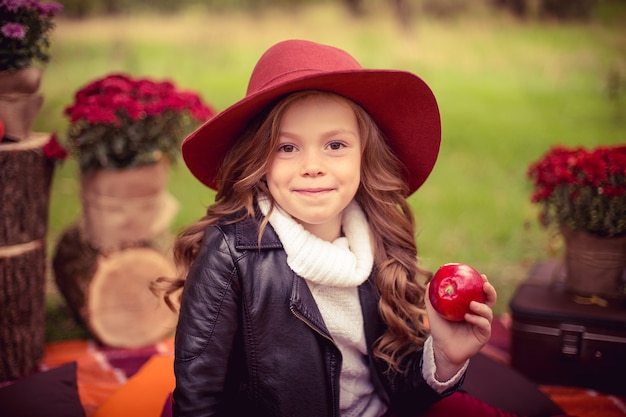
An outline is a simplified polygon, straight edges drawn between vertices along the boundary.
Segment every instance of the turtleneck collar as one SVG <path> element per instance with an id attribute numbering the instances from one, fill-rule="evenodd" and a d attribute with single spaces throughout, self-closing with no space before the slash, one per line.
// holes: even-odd
<path id="1" fill-rule="evenodd" d="M 276 205 L 267 219 L 279 237 L 287 255 L 287 263 L 294 272 L 303 278 L 318 284 L 341 287 L 348 287 L 357 286 L 364 282 L 370 275 L 373 265 L 373 253 L 370 229 L 365 215 L 357 202 L 353 200 L 344 210 L 342 214 L 342 226 L 343 236 L 331 242 L 319 238 L 306 230 L 286 212 Z M 259 198 L 258 205 L 263 215 L 268 216 L 270 204 L 267 198 Z"/>

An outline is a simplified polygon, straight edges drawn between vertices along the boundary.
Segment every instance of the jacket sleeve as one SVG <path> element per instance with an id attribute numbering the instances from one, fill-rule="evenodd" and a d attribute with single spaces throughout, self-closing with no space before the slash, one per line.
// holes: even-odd
<path id="1" fill-rule="evenodd" d="M 434 352 L 432 344 L 432 338 L 430 335 L 426 340 L 423 347 L 422 370 L 422 374 L 428 385 L 439 393 L 444 393 L 458 384 L 465 374 L 470 360 L 468 359 L 454 376 L 447 381 L 439 381 L 436 377 L 436 365 L 434 356 Z"/>
<path id="2" fill-rule="evenodd" d="M 201 417 L 218 415 L 223 407 L 230 358 L 239 322 L 240 303 L 236 267 L 223 234 L 218 227 L 210 227 L 205 234 L 202 246 L 185 282 L 175 339 L 175 353 L 174 368 L 176 379 L 176 387 L 173 394 L 173 415 L 180 417 L 186 416 Z"/>
<path id="3" fill-rule="evenodd" d="M 460 377 L 452 386 L 442 392 L 438 392 L 429 385 L 424 378 L 422 369 L 423 363 L 423 349 L 422 349 L 406 356 L 401 367 L 406 371 L 401 374 L 393 373 L 390 375 L 392 388 L 390 396 L 390 410 L 396 415 L 400 417 L 418 415 L 423 413 L 434 403 L 458 390 L 464 379 L 464 372 Z"/>

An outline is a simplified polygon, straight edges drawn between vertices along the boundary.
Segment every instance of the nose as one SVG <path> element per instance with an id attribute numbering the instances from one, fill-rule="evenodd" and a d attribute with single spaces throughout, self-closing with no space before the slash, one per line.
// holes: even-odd
<path id="1" fill-rule="evenodd" d="M 303 156 L 302 169 L 301 173 L 303 176 L 316 177 L 314 176 L 324 175 L 325 171 L 326 171 L 325 166 L 324 157 L 319 152 L 313 151 L 305 152 Z"/>

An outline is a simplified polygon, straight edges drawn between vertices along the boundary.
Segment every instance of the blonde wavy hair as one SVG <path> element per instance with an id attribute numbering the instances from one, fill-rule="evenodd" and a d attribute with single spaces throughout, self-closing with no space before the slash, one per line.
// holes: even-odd
<path id="1" fill-rule="evenodd" d="M 388 364 L 388 368 L 399 372 L 403 371 L 401 364 L 403 358 L 410 353 L 421 348 L 428 333 L 424 320 L 426 314 L 424 305 L 425 285 L 420 279 L 430 280 L 431 274 L 418 265 L 415 237 L 415 222 L 413 214 L 406 200 L 408 189 L 402 175 L 402 165 L 389 147 L 374 121 L 362 107 L 348 99 L 328 92 L 312 91 L 301 91 L 290 95 L 256 118 L 229 151 L 223 162 L 218 175 L 218 190 L 214 204 L 209 207 L 205 216 L 187 227 L 179 234 L 174 246 L 174 259 L 179 271 L 176 279 L 160 278 L 153 283 L 152 290 L 163 297 L 170 308 L 177 309 L 171 299 L 178 292 L 179 302 L 186 275 L 199 250 L 205 230 L 224 216 L 244 211 L 239 221 L 255 215 L 254 206 L 256 198 L 261 195 L 269 196 L 272 208 L 274 202 L 263 180 L 268 170 L 277 145 L 281 120 L 290 105 L 312 95 L 329 95 L 343 98 L 354 111 L 359 127 L 362 144 L 361 182 L 355 197 L 360 204 L 368 220 L 373 237 L 374 267 L 377 288 L 380 296 L 379 311 L 388 328 L 375 344 L 374 354 Z M 259 231 L 259 239 L 268 222 L 265 218 Z"/>

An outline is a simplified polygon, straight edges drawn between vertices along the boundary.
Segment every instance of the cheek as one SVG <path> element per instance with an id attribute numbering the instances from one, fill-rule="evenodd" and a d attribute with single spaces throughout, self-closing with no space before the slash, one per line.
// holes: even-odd
<path id="1" fill-rule="evenodd" d="M 291 171 L 288 164 L 278 161 L 274 161 L 269 167 L 267 172 L 265 176 L 268 186 L 285 184 L 292 176 Z"/>
<path id="2" fill-rule="evenodd" d="M 361 179 L 361 168 L 360 159 L 356 159 L 347 163 L 339 165 L 343 167 L 342 176 L 346 182 L 351 183 L 359 184 Z"/>
<path id="3" fill-rule="evenodd" d="M 356 193 L 359 187 L 361 182 L 361 178 L 360 173 L 359 174 L 355 176 L 353 184 L 352 183 L 353 192 Z"/>

